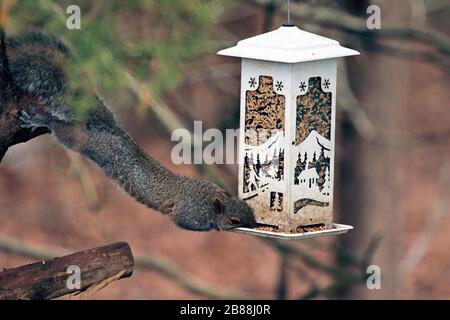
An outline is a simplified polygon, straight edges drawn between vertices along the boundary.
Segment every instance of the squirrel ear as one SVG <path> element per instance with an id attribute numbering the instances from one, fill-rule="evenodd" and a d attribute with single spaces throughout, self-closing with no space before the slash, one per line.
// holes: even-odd
<path id="1" fill-rule="evenodd" d="M 231 196 L 229 192 L 224 189 L 220 188 L 219 191 L 219 193 L 225 197 L 229 197 Z"/>
<path id="2" fill-rule="evenodd" d="M 222 213 L 223 213 L 225 208 L 223 203 L 221 199 L 218 197 L 214 197 L 213 202 L 217 212 Z"/>

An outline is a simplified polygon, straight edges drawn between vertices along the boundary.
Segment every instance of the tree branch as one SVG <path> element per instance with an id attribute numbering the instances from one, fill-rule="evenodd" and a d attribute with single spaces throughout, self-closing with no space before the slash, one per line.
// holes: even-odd
<path id="1" fill-rule="evenodd" d="M 22 300 L 37 299 L 51 299 L 74 293 L 90 293 L 98 291 L 113 281 L 128 277 L 133 273 L 134 260 L 129 245 L 122 242 L 74 253 L 60 258 L 49 259 L 50 254 L 44 254 L 48 259 L 44 261 L 6 270 L 0 273 L 0 300 L 5 300 L 18 299 Z M 75 266 L 79 268 L 80 272 L 80 288 L 68 286 L 68 281 L 72 273 L 67 271 L 70 266 Z M 15 247 L 10 245 L 9 248 Z"/>
<path id="2" fill-rule="evenodd" d="M 176 282 L 179 286 L 192 293 L 211 299 L 216 299 L 225 300 L 229 299 L 234 300 L 259 299 L 268 299 L 271 297 L 244 295 L 244 294 L 229 292 L 215 288 L 210 287 L 200 282 L 185 274 L 179 270 L 169 262 L 162 259 L 139 256 L 134 259 L 135 263 L 134 264 L 135 268 L 146 270 L 155 271 L 168 278 Z M 63 254 L 68 251 L 67 250 L 51 248 L 40 249 L 30 245 L 11 240 L 0 238 L 0 252 L 12 253 L 35 259 L 50 259 L 53 257 Z"/>
<path id="3" fill-rule="evenodd" d="M 304 3 L 303 4 L 291 3 L 291 14 L 303 20 L 313 21 L 317 23 L 347 32 L 365 36 L 377 36 L 387 38 L 397 38 L 415 40 L 432 46 L 444 54 L 450 54 L 450 39 L 445 35 L 435 30 L 431 31 L 421 27 L 393 25 L 383 24 L 383 27 L 375 32 L 367 28 L 365 20 L 339 10 L 332 8 Z M 251 0 L 251 2 L 261 6 L 265 5 L 265 0 Z M 280 8 L 284 12 L 288 9 L 284 6 Z"/>
<path id="4" fill-rule="evenodd" d="M 389 145 L 395 147 L 399 147 L 408 148 L 431 144 L 432 143 L 442 143 L 450 140 L 450 130 L 438 132 L 414 133 L 408 133 L 382 128 L 375 126 L 359 103 L 351 88 L 348 80 L 349 78 L 345 64 L 338 64 L 338 70 L 340 75 L 340 93 L 338 99 L 339 103 L 338 107 L 346 112 L 355 129 L 361 137 L 375 144 Z"/>

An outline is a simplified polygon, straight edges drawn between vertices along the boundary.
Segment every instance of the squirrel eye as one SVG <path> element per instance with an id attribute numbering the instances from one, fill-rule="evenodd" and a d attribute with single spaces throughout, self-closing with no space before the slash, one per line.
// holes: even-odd
<path id="1" fill-rule="evenodd" d="M 231 224 L 236 225 L 241 224 L 241 220 L 237 217 L 230 217 L 230 220 Z"/>

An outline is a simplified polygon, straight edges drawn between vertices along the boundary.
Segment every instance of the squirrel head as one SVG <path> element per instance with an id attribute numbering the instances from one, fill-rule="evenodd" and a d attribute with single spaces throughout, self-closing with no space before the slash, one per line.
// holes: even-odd
<path id="1" fill-rule="evenodd" d="M 216 193 L 213 197 L 214 211 L 217 214 L 213 215 L 215 219 L 213 227 L 217 230 L 225 230 L 240 227 L 252 227 L 256 226 L 256 221 L 252 210 L 247 203 L 232 196 L 225 190 L 217 186 Z"/>
<path id="2" fill-rule="evenodd" d="M 175 223 L 182 228 L 196 231 L 227 230 L 239 227 L 253 227 L 257 224 L 252 210 L 245 202 L 234 197 L 226 191 L 218 186 L 208 181 L 195 178 L 185 178 L 182 184 L 178 190 L 178 197 L 170 214 Z"/>

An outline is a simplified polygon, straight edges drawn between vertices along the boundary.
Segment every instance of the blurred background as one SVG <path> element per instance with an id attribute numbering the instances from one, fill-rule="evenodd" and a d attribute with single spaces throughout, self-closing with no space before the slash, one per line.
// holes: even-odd
<path id="1" fill-rule="evenodd" d="M 115 282 L 89 298 L 96 299 L 175 299 L 192 298 L 357 299 L 446 299 L 450 298 L 450 127 L 450 18 L 450 3 L 446 0 L 400 0 L 396 1 L 342 0 L 292 1 L 291 8 L 293 22 L 302 29 L 329 37 L 361 52 L 360 56 L 340 60 L 338 78 L 335 204 L 335 221 L 355 226 L 348 235 L 293 242 L 274 241 L 226 232 L 195 233 L 181 230 L 160 214 L 137 203 L 120 190 L 93 165 L 60 145 L 52 135 L 42 136 L 10 149 L 0 165 L 0 268 L 9 268 L 36 261 L 41 257 L 76 251 L 120 240 L 129 242 L 136 258 L 136 270 L 131 278 Z M 278 28 L 286 19 L 286 0 L 201 1 L 197 0 L 95 1 L 0 0 L 0 22 L 10 34 L 37 28 L 62 37 L 73 50 L 75 67 L 68 71 L 84 90 L 96 90 L 104 96 L 125 128 L 149 154 L 177 173 L 208 178 L 236 193 L 238 168 L 234 165 L 174 165 L 169 158 L 174 143 L 169 139 L 173 129 L 184 127 L 192 130 L 194 120 L 203 120 L 203 128 L 237 128 L 239 118 L 240 60 L 215 56 L 217 50 L 233 45 L 239 40 Z M 72 3 L 81 7 L 81 30 L 69 30 L 65 27 L 66 9 Z M 366 285 L 366 267 L 372 263 L 381 267 L 381 290 L 369 290 Z M 366 9 L 371 3 L 381 7 L 381 30 L 368 30 Z"/>

